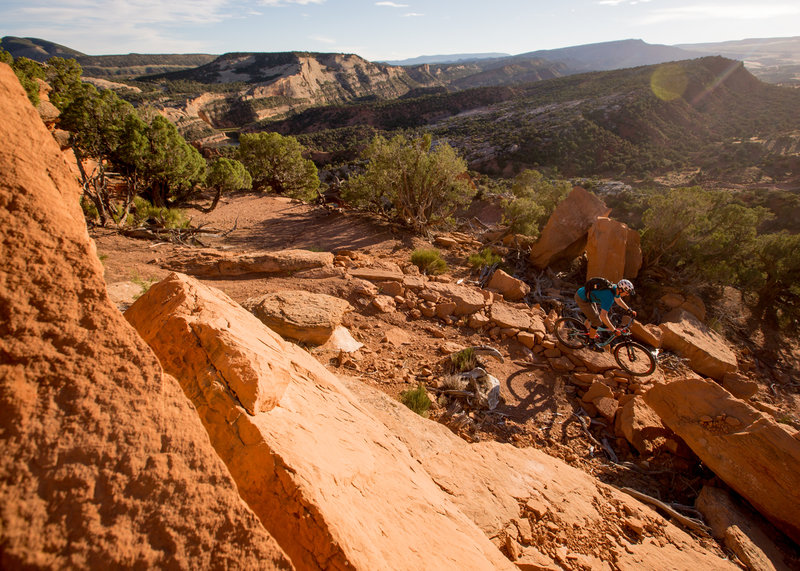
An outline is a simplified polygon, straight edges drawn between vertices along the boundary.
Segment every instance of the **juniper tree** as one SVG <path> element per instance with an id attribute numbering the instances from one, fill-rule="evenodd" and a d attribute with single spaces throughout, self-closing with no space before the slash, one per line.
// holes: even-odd
<path id="1" fill-rule="evenodd" d="M 369 162 L 364 173 L 350 179 L 345 186 L 343 197 L 357 206 L 384 213 L 419 232 L 426 232 L 428 228 L 444 224 L 451 218 L 458 208 L 467 204 L 475 193 L 466 172 L 466 163 L 448 143 L 441 143 L 433 146 L 431 135 L 427 134 L 419 138 L 409 139 L 400 134 L 389 140 L 379 136 L 374 138 L 364 153 Z"/>
<path id="2" fill-rule="evenodd" d="M 237 159 L 245 166 L 252 178 L 253 188 L 262 191 L 268 190 L 306 201 L 315 199 L 320 183 L 317 169 L 312 161 L 303 157 L 304 147 L 292 136 L 285 137 L 275 132 L 262 132 L 254 134 L 245 134 L 240 137 Z"/>

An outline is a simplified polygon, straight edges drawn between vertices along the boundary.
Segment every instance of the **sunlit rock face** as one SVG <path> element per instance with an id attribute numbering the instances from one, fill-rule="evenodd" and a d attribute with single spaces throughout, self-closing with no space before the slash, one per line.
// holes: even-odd
<path id="1" fill-rule="evenodd" d="M 202 425 L 175 380 L 163 373 L 155 356 L 109 300 L 103 278 L 103 270 L 87 231 L 79 203 L 80 189 L 57 144 L 29 102 L 10 67 L 0 63 L 0 97 L 4 107 L 0 122 L 0 408 L 0 568 L 245 568 L 291 568 L 291 563 L 239 496 L 230 474 L 211 446 Z"/>

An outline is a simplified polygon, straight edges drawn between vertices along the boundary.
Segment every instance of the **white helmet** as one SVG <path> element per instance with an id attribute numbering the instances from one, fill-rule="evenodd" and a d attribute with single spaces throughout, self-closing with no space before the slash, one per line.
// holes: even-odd
<path id="1" fill-rule="evenodd" d="M 632 282 L 626 279 L 621 279 L 617 284 L 617 288 L 622 292 L 628 293 L 630 295 L 634 295 L 634 286 Z"/>

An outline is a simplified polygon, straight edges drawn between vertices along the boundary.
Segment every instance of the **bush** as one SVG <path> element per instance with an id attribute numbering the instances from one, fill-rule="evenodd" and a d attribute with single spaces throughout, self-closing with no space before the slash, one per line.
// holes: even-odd
<path id="1" fill-rule="evenodd" d="M 426 388 L 420 383 L 417 388 L 404 391 L 400 394 L 400 400 L 403 404 L 416 413 L 424 417 L 428 417 L 428 410 L 431 406 L 432 402 L 428 396 Z"/>
<path id="2" fill-rule="evenodd" d="M 252 134 L 245 134 L 241 136 L 236 158 L 244 165 L 251 175 L 254 189 L 262 191 L 268 190 L 304 201 L 310 201 L 316 198 L 320 183 L 317 169 L 313 162 L 303 157 L 304 148 L 294 137 L 281 135 L 273 132 L 263 132 Z"/>
<path id="3" fill-rule="evenodd" d="M 450 355 L 450 360 L 454 371 L 457 373 L 467 372 L 472 370 L 479 365 L 478 363 L 474 348 L 467 348 Z"/>
<path id="4" fill-rule="evenodd" d="M 466 163 L 449 144 L 444 143 L 433 145 L 430 134 L 410 141 L 400 134 L 388 141 L 378 135 L 364 153 L 369 162 L 364 173 L 348 180 L 343 189 L 343 198 L 356 206 L 383 213 L 420 233 L 426 232 L 429 228 L 449 223 L 458 208 L 467 204 L 475 193 L 467 175 Z"/>
<path id="5" fill-rule="evenodd" d="M 474 269 L 480 269 L 493 266 L 502 262 L 502 256 L 496 253 L 490 248 L 484 248 L 481 252 L 472 254 L 468 258 L 468 264 Z"/>
<path id="6" fill-rule="evenodd" d="M 150 221 L 156 225 L 166 229 L 183 229 L 189 227 L 190 222 L 182 211 L 176 208 L 156 207 L 146 200 L 137 196 L 134 200 L 134 210 L 128 217 L 126 221 L 127 225 L 136 227 Z"/>
<path id="7" fill-rule="evenodd" d="M 508 224 L 512 232 L 532 237 L 537 239 L 540 231 L 560 201 L 564 199 L 571 189 L 571 184 L 564 180 L 547 181 L 539 171 L 527 170 L 519 174 L 514 180 L 512 187 L 513 198 L 504 202 L 504 222 Z"/>
<path id="8" fill-rule="evenodd" d="M 448 267 L 446 261 L 441 256 L 438 250 L 432 249 L 416 249 L 411 256 L 411 262 L 419 268 L 425 275 L 438 275 L 447 271 Z"/>

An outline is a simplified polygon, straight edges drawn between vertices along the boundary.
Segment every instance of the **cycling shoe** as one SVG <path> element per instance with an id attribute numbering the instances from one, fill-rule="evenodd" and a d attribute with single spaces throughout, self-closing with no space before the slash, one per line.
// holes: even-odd
<path id="1" fill-rule="evenodd" d="M 604 347 L 601 347 L 596 344 L 596 342 L 590 340 L 587 345 L 588 346 L 586 347 L 595 352 L 601 353 L 604 352 Z"/>

